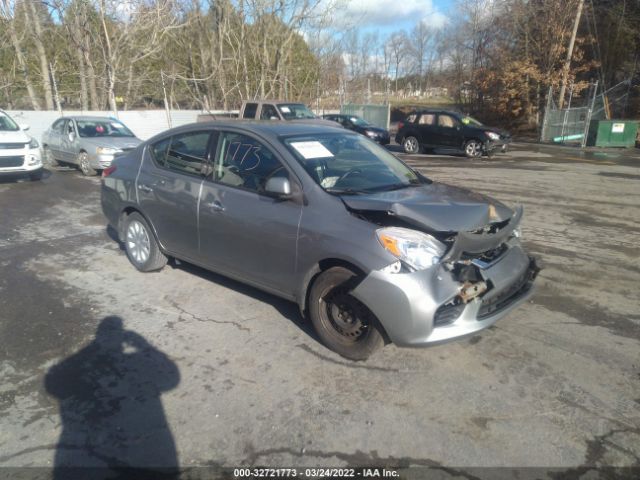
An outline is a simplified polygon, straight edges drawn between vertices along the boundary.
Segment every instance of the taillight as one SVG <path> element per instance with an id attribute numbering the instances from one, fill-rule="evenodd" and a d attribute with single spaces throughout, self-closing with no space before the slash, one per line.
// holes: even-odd
<path id="1" fill-rule="evenodd" d="M 105 178 L 112 174 L 117 169 L 115 165 L 113 165 L 103 169 L 102 174 L 102 178 Z"/>
<path id="2" fill-rule="evenodd" d="M 404 125 L 403 121 L 399 121 L 398 124 L 398 130 L 402 129 Z"/>

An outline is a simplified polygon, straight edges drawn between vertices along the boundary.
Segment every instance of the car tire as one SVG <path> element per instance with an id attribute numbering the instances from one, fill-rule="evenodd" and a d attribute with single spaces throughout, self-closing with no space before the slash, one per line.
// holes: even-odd
<path id="1" fill-rule="evenodd" d="M 505 143 L 505 145 L 502 145 L 501 149 L 501 153 L 507 153 L 508 149 L 508 147 Z"/>
<path id="2" fill-rule="evenodd" d="M 161 251 L 158 243 L 147 221 L 138 213 L 134 212 L 127 216 L 125 220 L 123 233 L 126 255 L 135 268 L 142 272 L 148 272 L 160 270 L 166 265 L 168 259 Z"/>
<path id="3" fill-rule="evenodd" d="M 42 178 L 43 174 L 43 170 L 41 169 L 38 170 L 29 174 L 29 177 L 31 181 L 40 181 Z"/>
<path id="4" fill-rule="evenodd" d="M 478 140 L 473 139 L 466 142 L 464 147 L 465 155 L 470 158 L 478 158 L 482 156 L 484 150 L 482 142 Z"/>
<path id="5" fill-rule="evenodd" d="M 57 167 L 61 164 L 55 159 L 52 151 L 47 147 L 43 147 L 43 151 L 44 163 L 49 166 L 53 167 Z"/>
<path id="6" fill-rule="evenodd" d="M 354 272 L 342 267 L 333 267 L 321 273 L 316 279 L 312 286 L 309 297 L 309 314 L 314 328 L 324 345 L 335 352 L 348 359 L 358 361 L 365 360 L 376 351 L 383 347 L 385 342 L 381 326 L 371 311 L 363 304 L 349 293 L 357 276 Z"/>
<path id="7" fill-rule="evenodd" d="M 417 138 L 413 136 L 408 136 L 403 139 L 402 146 L 405 153 L 410 154 L 416 154 L 420 153 L 420 144 Z"/>
<path id="8" fill-rule="evenodd" d="M 92 166 L 91 168 L 89 156 L 87 152 L 81 152 L 78 154 L 77 161 L 78 165 L 83 175 L 88 176 L 94 176 L 98 173 Z"/>

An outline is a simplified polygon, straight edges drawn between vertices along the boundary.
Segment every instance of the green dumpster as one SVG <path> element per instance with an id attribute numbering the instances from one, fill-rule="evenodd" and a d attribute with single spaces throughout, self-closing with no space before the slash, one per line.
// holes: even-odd
<path id="1" fill-rule="evenodd" d="M 587 146 L 608 147 L 634 147 L 638 130 L 639 121 L 633 120 L 591 120 L 587 141 Z"/>

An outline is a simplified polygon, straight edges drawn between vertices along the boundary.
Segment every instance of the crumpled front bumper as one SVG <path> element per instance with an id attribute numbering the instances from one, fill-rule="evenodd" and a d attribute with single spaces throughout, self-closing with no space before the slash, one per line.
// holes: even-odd
<path id="1" fill-rule="evenodd" d="M 488 291 L 465 304 L 458 305 L 452 312 L 453 316 L 448 322 L 438 323 L 439 312 L 459 294 L 462 284 L 454 278 L 453 274 L 440 264 L 426 270 L 408 273 L 388 273 L 380 271 L 372 271 L 351 293 L 371 310 L 382 324 L 392 342 L 400 346 L 423 346 L 447 341 L 472 334 L 488 327 L 529 298 L 533 291 L 533 282 L 539 270 L 534 259 L 526 254 L 519 244 L 512 245 L 495 261 L 479 269 L 483 280 L 492 287 Z"/>

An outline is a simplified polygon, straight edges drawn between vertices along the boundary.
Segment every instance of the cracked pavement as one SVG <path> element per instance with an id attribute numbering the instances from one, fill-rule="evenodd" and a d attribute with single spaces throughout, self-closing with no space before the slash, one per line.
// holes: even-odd
<path id="1" fill-rule="evenodd" d="M 572 150 L 516 145 L 510 153 L 480 160 L 433 155 L 404 157 L 407 162 L 433 179 L 486 193 L 508 204 L 521 203 L 525 205 L 524 245 L 543 262 L 534 299 L 471 339 L 424 349 L 401 349 L 389 345 L 365 363 L 352 363 L 321 346 L 295 305 L 192 265 L 171 263 L 159 273 L 137 273 L 107 229 L 99 205 L 99 180 L 65 169 L 49 172 L 41 183 L 0 181 L 0 434 L 0 467 L 51 466 L 63 457 L 71 464 L 100 466 L 110 462 L 140 466 L 159 465 L 157 455 L 139 445 L 161 444 L 166 458 L 181 466 L 329 466 L 366 465 L 456 467 L 442 470 L 445 479 L 463 475 L 468 467 L 517 466 L 557 467 L 576 474 L 594 466 L 640 466 L 640 311 L 636 286 L 640 283 L 640 187 L 640 153 L 579 154 Z M 69 379 L 45 384 L 45 377 L 64 362 L 71 365 Z M 83 431 L 86 421 L 96 422 L 94 431 Z"/>

